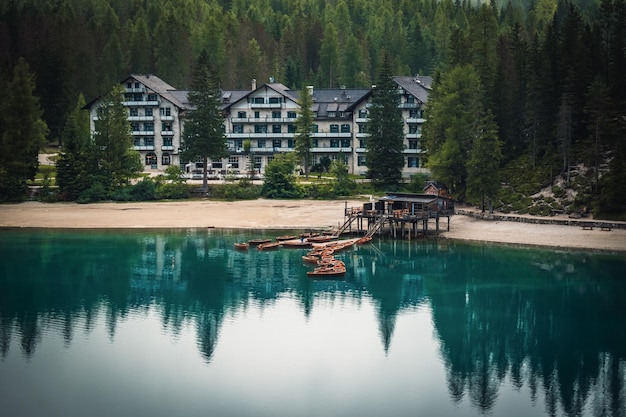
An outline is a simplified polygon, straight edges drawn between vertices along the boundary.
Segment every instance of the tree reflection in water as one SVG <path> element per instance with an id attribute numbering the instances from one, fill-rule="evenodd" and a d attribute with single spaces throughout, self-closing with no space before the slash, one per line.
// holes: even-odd
<path id="1" fill-rule="evenodd" d="M 527 386 L 534 401 L 542 395 L 549 415 L 579 416 L 590 410 L 594 416 L 626 416 L 626 284 L 621 277 L 626 265 L 623 256 L 499 247 L 487 244 L 471 245 L 447 242 L 378 242 L 341 255 L 349 270 L 345 281 L 322 282 L 307 280 L 298 250 L 241 253 L 233 250 L 233 242 L 248 236 L 242 231 L 179 230 L 169 231 L 32 232 L 6 231 L 0 236 L 0 249 L 7 260 L 0 265 L 0 355 L 7 357 L 12 338 L 19 338 L 22 352 L 27 358 L 34 356 L 43 331 L 50 329 L 61 333 L 67 346 L 71 344 L 77 327 L 90 334 L 97 316 L 104 310 L 109 338 L 114 339 L 118 322 L 132 313 L 158 305 L 163 328 L 176 336 L 187 323 L 195 324 L 198 349 L 207 363 L 211 361 L 225 315 L 253 304 L 267 306 L 287 292 L 300 301 L 302 313 L 310 316 L 316 297 L 370 298 L 375 303 L 382 349 L 388 353 L 399 313 L 426 303 L 430 306 L 451 399 L 459 404 L 466 396 L 480 412 L 490 413 L 496 403 L 501 386 L 508 380 L 518 389 Z"/>

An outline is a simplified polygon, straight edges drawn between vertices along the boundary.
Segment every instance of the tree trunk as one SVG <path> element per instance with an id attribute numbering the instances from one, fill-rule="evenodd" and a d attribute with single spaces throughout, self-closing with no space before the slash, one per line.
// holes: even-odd
<path id="1" fill-rule="evenodd" d="M 203 161 L 203 179 L 202 192 L 206 194 L 208 191 L 208 158 L 204 156 Z"/>

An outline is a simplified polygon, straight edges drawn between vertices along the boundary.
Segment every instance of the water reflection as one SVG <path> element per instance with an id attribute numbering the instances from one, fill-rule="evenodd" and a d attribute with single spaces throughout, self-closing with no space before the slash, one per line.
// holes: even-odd
<path id="1" fill-rule="evenodd" d="M 306 276 L 300 249 L 242 253 L 233 250 L 233 242 L 249 237 L 242 231 L 189 230 L 148 232 L 93 231 L 87 232 L 41 232 L 3 231 L 0 235 L 0 251 L 4 257 L 0 265 L 0 354 L 7 358 L 12 340 L 18 340 L 23 356 L 32 359 L 45 332 L 59 332 L 69 347 L 78 332 L 90 334 L 97 318 L 104 315 L 109 339 L 114 340 L 119 321 L 157 305 L 163 329 L 176 338 L 187 325 L 194 326 L 198 350 L 207 363 L 212 360 L 225 319 L 249 308 L 260 309 L 276 305 L 285 294 L 298 301 L 302 315 L 309 318 L 319 300 L 361 303 L 365 298 L 375 304 L 381 348 L 388 355 L 399 315 L 428 304 L 452 402 L 461 403 L 466 397 L 480 413 L 493 411 L 503 385 L 510 381 L 518 391 L 526 386 L 533 400 L 542 399 L 548 415 L 626 416 L 626 284 L 621 276 L 626 266 L 624 256 L 560 252 L 444 242 L 380 242 L 341 254 L 349 270 L 344 281 L 310 281 Z"/>

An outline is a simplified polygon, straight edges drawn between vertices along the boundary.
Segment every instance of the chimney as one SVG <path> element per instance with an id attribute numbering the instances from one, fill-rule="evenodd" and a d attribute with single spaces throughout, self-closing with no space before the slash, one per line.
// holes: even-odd
<path id="1" fill-rule="evenodd" d="M 252 89 L 253 91 L 257 89 L 256 79 L 253 78 L 251 84 Z"/>
<path id="2" fill-rule="evenodd" d="M 307 89 L 310 95 L 313 96 L 314 86 L 310 85 L 306 87 L 308 88 Z"/>

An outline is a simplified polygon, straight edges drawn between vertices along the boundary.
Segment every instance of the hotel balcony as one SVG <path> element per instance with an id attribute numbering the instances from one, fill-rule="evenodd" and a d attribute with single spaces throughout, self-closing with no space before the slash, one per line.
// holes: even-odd
<path id="1" fill-rule="evenodd" d="M 133 88 L 126 87 L 125 90 L 126 93 L 145 93 L 146 91 L 145 87 Z"/>
<path id="2" fill-rule="evenodd" d="M 367 149 L 366 148 L 358 147 L 356 149 L 357 154 L 358 153 L 366 153 L 367 151 Z"/>
<path id="3" fill-rule="evenodd" d="M 174 150 L 174 146 L 162 145 L 161 150 L 166 151 L 172 151 Z"/>
<path id="4" fill-rule="evenodd" d="M 421 103 L 410 103 L 404 102 L 406 103 L 401 103 L 398 107 L 401 109 L 414 109 L 419 108 L 420 104 Z"/>
<path id="5" fill-rule="evenodd" d="M 153 130 L 151 131 L 132 131 L 132 135 L 147 136 L 154 136 L 154 132 Z"/>
<path id="6" fill-rule="evenodd" d="M 422 118 L 418 118 L 410 117 L 406 119 L 406 123 L 417 124 L 421 124 L 425 123 L 426 119 Z"/>
<path id="7" fill-rule="evenodd" d="M 403 152 L 405 154 L 418 154 L 422 152 L 421 149 L 413 149 L 405 148 Z"/>
<path id="8" fill-rule="evenodd" d="M 316 148 L 311 148 L 311 151 L 315 153 L 352 153 L 352 147 L 314 147 Z"/>
<path id="9" fill-rule="evenodd" d="M 422 134 L 420 133 L 407 133 L 406 136 L 407 139 L 418 139 L 422 137 Z"/>
<path id="10" fill-rule="evenodd" d="M 174 134 L 175 133 L 171 130 L 162 130 L 161 132 L 161 136 L 173 136 Z"/>
<path id="11" fill-rule="evenodd" d="M 294 138 L 295 133 L 273 133 L 269 132 L 267 133 L 226 133 L 227 139 L 270 139 L 270 140 L 274 138 L 279 139 L 290 139 Z"/>
<path id="12" fill-rule="evenodd" d="M 134 146 L 134 149 L 138 151 L 153 151 L 155 150 L 155 146 L 153 145 L 141 145 L 137 146 Z"/>
<path id="13" fill-rule="evenodd" d="M 258 108 L 275 109 L 279 109 L 284 107 L 284 103 L 256 103 L 250 102 L 252 103 L 249 103 L 250 108 Z"/>
<path id="14" fill-rule="evenodd" d="M 356 123 L 367 123 L 369 120 L 369 118 L 363 118 L 357 117 L 356 119 Z"/>
<path id="15" fill-rule="evenodd" d="M 154 116 L 129 116 L 128 119 L 130 121 L 154 121 Z"/>
<path id="16" fill-rule="evenodd" d="M 274 118 L 270 116 L 264 116 L 266 117 L 253 118 L 255 117 L 238 118 L 234 117 L 230 119 L 232 124 L 243 123 L 247 123 L 251 124 L 258 123 L 294 123 L 296 120 L 296 118 L 288 118 L 284 117 L 278 118 Z"/>
<path id="17" fill-rule="evenodd" d="M 151 106 L 158 106 L 160 102 L 156 101 L 125 101 L 121 103 L 123 104 L 122 105 L 126 107 L 139 106 L 144 106 L 142 107 Z"/>
<path id="18" fill-rule="evenodd" d="M 345 132 L 339 133 L 337 132 L 333 133 L 329 132 L 325 132 L 321 133 L 319 132 L 317 133 L 313 133 L 312 136 L 314 138 L 351 138 L 353 133 L 349 132 Z"/>
<path id="19" fill-rule="evenodd" d="M 174 116 L 171 115 L 167 116 L 161 115 L 160 118 L 161 121 L 172 121 L 174 120 Z"/>

